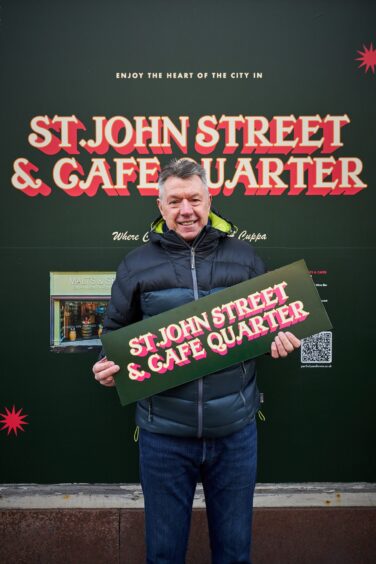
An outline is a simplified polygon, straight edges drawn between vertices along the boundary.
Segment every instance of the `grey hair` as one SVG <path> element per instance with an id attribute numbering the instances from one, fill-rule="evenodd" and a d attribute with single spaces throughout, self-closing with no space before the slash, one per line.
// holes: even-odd
<path id="1" fill-rule="evenodd" d="M 159 198 L 163 198 L 163 191 L 166 180 L 171 177 L 176 177 L 186 179 L 196 175 L 200 178 L 208 194 L 209 194 L 205 169 L 202 166 L 192 159 L 188 158 L 182 158 L 180 159 L 172 159 L 160 172 L 158 180 Z"/>

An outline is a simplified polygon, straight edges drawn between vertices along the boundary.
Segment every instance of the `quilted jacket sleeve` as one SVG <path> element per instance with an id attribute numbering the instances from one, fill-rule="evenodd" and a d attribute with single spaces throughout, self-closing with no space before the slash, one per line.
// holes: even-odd
<path id="1" fill-rule="evenodd" d="M 130 273 L 127 267 L 126 257 L 119 266 L 111 292 L 111 299 L 108 306 L 104 320 L 103 333 L 107 333 L 128 325 L 140 320 L 141 318 L 139 299 L 139 289 L 136 277 Z M 99 358 L 103 357 L 104 353 L 102 348 Z"/>
<path id="2" fill-rule="evenodd" d="M 260 275 L 264 274 L 268 271 L 267 270 L 264 263 L 260 257 L 253 251 L 253 259 L 252 264 L 250 268 L 250 278 L 253 278 Z"/>
<path id="3" fill-rule="evenodd" d="M 119 266 L 111 292 L 111 299 L 109 303 L 104 321 L 104 326 L 103 331 L 106 332 L 112 331 L 128 325 L 141 319 L 139 300 L 139 290 L 136 278 L 127 268 L 126 257 Z"/>

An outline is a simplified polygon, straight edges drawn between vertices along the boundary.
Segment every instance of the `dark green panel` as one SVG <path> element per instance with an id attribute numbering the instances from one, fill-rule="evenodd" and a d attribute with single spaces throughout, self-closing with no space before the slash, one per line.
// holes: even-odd
<path id="1" fill-rule="evenodd" d="M 133 408 L 121 408 L 115 391 L 99 387 L 90 372 L 97 353 L 59 354 L 50 353 L 50 272 L 114 271 L 122 257 L 139 243 L 157 213 L 154 198 L 140 195 L 135 185 L 130 185 L 130 197 L 108 197 L 101 188 L 95 196 L 70 197 L 52 183 L 52 170 L 57 160 L 68 154 L 46 155 L 29 145 L 30 121 L 36 115 L 76 115 L 86 127 L 79 138 L 90 139 L 94 133 L 92 116 L 169 116 L 176 124 L 179 116 L 189 116 L 188 155 L 201 158 L 193 149 L 196 124 L 201 115 L 262 115 L 269 119 L 277 115 L 348 115 L 351 122 L 342 129 L 342 146 L 333 157 L 358 157 L 363 163 L 362 179 L 369 187 L 353 196 L 245 196 L 242 184 L 230 196 L 216 195 L 213 205 L 239 226 L 239 237 L 262 235 L 254 245 L 271 270 L 304 257 L 313 275 L 334 327 L 332 362 L 309 368 L 300 362 L 300 353 L 284 361 L 260 360 L 259 385 L 265 396 L 265 423 L 260 423 L 259 481 L 375 481 L 375 461 L 372 447 L 375 425 L 373 400 L 376 391 L 371 357 L 374 301 L 371 291 L 375 268 L 374 212 L 376 173 L 374 154 L 376 73 L 359 66 L 358 51 L 375 44 L 375 3 L 367 1 L 305 1 L 209 0 L 184 4 L 165 0 L 48 2 L 44 0 L 6 0 L 2 5 L 0 35 L 2 54 L 0 66 L 2 108 L 0 211 L 1 215 L 1 336 L 4 346 L 0 390 L 0 411 L 22 408 L 28 424 L 16 435 L 0 429 L 1 482 L 121 482 L 138 480 L 137 446 L 133 440 Z M 263 79 L 117 80 L 114 73 L 119 72 L 262 72 Z M 40 169 L 38 174 L 52 187 L 51 196 L 29 197 L 12 187 L 13 162 L 25 156 Z M 227 157 L 226 170 L 231 178 L 239 152 L 223 156 L 223 141 L 208 158 Z M 115 231 L 138 235 L 138 242 L 112 240 Z M 91 158 L 83 149 L 75 157 L 87 174 Z M 113 169 L 113 159 L 120 156 L 112 148 L 104 155 Z M 256 161 L 269 154 L 247 155 Z M 163 165 L 171 155 L 157 155 Z M 172 156 L 182 156 L 176 145 Z M 286 161 L 289 155 L 275 155 Z"/>

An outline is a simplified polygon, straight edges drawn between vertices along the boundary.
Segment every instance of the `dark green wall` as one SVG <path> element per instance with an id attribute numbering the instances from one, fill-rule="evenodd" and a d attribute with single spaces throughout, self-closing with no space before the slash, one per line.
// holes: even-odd
<path id="1" fill-rule="evenodd" d="M 40 176 L 50 181 L 53 164 L 65 154 L 47 156 L 29 145 L 30 121 L 36 115 L 76 115 L 89 129 L 83 136 L 91 136 L 91 116 L 169 115 L 175 122 L 180 115 L 191 116 L 190 143 L 192 150 L 195 125 L 200 115 L 301 115 L 348 114 L 352 122 L 343 129 L 344 147 L 333 156 L 356 156 L 363 161 L 362 179 L 369 187 L 353 196 L 323 197 L 306 196 L 246 197 L 242 186 L 230 197 L 216 196 L 215 207 L 249 233 L 267 233 L 267 239 L 255 245 L 270 269 L 304 258 L 311 270 L 328 272 L 313 279 L 328 286 L 318 288 L 333 323 L 333 361 L 330 368 L 302 368 L 299 353 L 284 361 L 260 360 L 259 386 L 265 395 L 265 422 L 260 424 L 260 454 L 259 481 L 375 481 L 374 432 L 375 381 L 372 357 L 374 301 L 370 288 L 374 277 L 375 243 L 373 228 L 375 196 L 375 73 L 358 68 L 357 51 L 376 42 L 374 25 L 376 13 L 374 2 L 299 1 L 202 1 L 183 4 L 157 0 L 58 2 L 9 0 L 3 3 L 0 28 L 3 55 L 1 62 L 2 129 L 1 134 L 1 326 L 3 350 L 1 365 L 0 414 L 14 405 L 28 415 L 23 433 L 0 432 L 0 482 L 121 482 L 138 480 L 137 446 L 133 441 L 133 408 L 121 408 L 115 390 L 101 388 L 90 374 L 96 353 L 56 354 L 49 351 L 50 327 L 49 272 L 54 271 L 112 271 L 133 245 L 111 240 L 113 230 L 143 234 L 156 215 L 155 198 L 141 197 L 133 186 L 130 198 L 109 197 L 99 190 L 95 197 L 70 197 L 52 184 L 51 196 L 28 197 L 11 186 L 13 162 L 22 155 L 38 166 Z M 262 71 L 262 80 L 127 81 L 114 79 L 116 71 L 245 71 Z M 87 170 L 91 157 L 83 152 L 77 158 Z M 227 160 L 230 170 L 239 154 L 234 154 Z M 110 150 L 105 157 L 111 160 L 119 155 Z M 211 157 L 222 157 L 220 146 Z M 162 164 L 171 157 L 160 155 Z"/>

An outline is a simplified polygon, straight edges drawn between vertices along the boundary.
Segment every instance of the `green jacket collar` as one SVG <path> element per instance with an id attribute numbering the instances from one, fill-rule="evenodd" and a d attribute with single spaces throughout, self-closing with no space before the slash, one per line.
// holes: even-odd
<path id="1" fill-rule="evenodd" d="M 237 231 L 237 227 L 231 222 L 222 217 L 217 211 L 211 210 L 209 214 L 209 218 L 210 226 L 215 229 L 229 236 L 233 236 Z M 159 234 L 163 234 L 164 230 L 165 220 L 160 216 L 151 224 L 151 231 Z"/>

